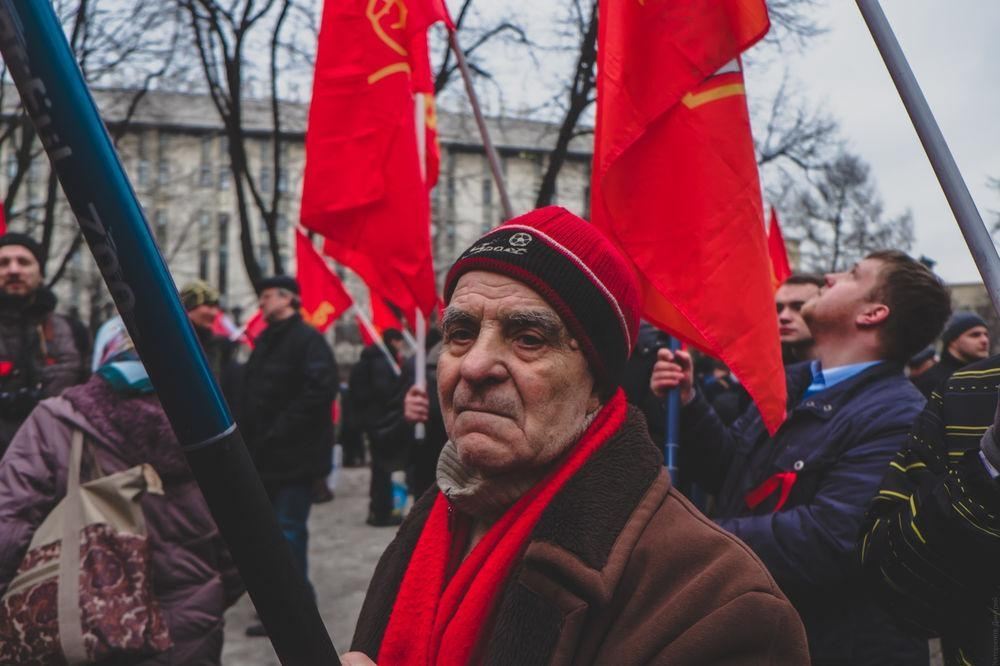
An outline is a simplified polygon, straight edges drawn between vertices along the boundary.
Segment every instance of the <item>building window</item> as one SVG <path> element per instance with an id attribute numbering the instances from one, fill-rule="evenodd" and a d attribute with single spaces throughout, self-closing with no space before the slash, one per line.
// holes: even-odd
<path id="1" fill-rule="evenodd" d="M 136 180 L 138 187 L 148 187 L 150 174 L 150 167 L 146 152 L 146 146 L 145 135 L 140 132 L 137 136 L 137 161 Z"/>
<path id="2" fill-rule="evenodd" d="M 208 212 L 200 211 L 198 221 L 198 275 L 201 280 L 208 281 L 210 269 L 211 218 Z"/>
<path id="3" fill-rule="evenodd" d="M 227 294 L 227 289 L 229 238 L 229 214 L 225 213 L 219 213 L 217 221 L 218 225 L 218 247 L 217 288 L 221 294 Z"/>
<path id="4" fill-rule="evenodd" d="M 268 274 L 270 271 L 270 252 L 269 239 L 266 220 L 261 216 L 258 233 L 258 243 L 257 250 L 258 262 L 263 273 Z"/>
<path id="5" fill-rule="evenodd" d="M 158 147 L 157 184 L 161 187 L 166 187 L 169 183 L 170 174 L 169 151 L 169 137 L 161 131 L 158 135 Z"/>
<path id="6" fill-rule="evenodd" d="M 8 155 L 7 160 L 7 178 L 8 182 L 13 181 L 18 173 L 18 159 L 16 151 L 12 149 Z"/>
<path id="7" fill-rule="evenodd" d="M 228 149 L 228 137 L 224 135 L 220 137 L 219 146 L 219 151 L 220 163 L 218 177 L 218 189 L 224 191 L 229 189 L 230 181 L 230 161 Z"/>
<path id="8" fill-rule="evenodd" d="M 162 209 L 156 209 L 154 216 L 154 235 L 161 252 L 166 250 L 166 246 L 168 238 L 167 233 L 167 227 L 168 223 L 166 210 Z"/>
<path id="9" fill-rule="evenodd" d="M 208 136 L 201 139 L 201 160 L 199 170 L 199 187 L 213 187 L 212 150 L 212 137 Z"/>
<path id="10" fill-rule="evenodd" d="M 591 178 L 592 176 L 590 163 L 587 163 L 584 170 L 584 176 L 583 201 L 582 203 L 583 217 L 589 221 L 591 216 Z"/>
<path id="11" fill-rule="evenodd" d="M 484 156 L 483 161 L 483 173 L 481 181 L 482 217 L 482 223 L 484 231 L 495 227 L 495 219 L 493 189 L 493 183 L 488 161 Z"/>
<path id="12" fill-rule="evenodd" d="M 277 179 L 277 187 L 279 192 L 284 193 L 289 192 L 289 182 L 287 165 L 289 160 L 289 152 L 287 143 L 281 143 L 279 150 L 279 167 L 276 175 Z"/>

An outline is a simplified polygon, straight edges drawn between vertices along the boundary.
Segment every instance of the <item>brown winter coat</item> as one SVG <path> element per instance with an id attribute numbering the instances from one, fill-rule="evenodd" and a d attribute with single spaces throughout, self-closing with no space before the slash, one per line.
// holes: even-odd
<path id="1" fill-rule="evenodd" d="M 117 393 L 96 374 L 86 384 L 69 389 L 62 397 L 42 401 L 20 428 L 0 464 L 0 595 L 7 588 L 37 526 L 65 493 L 72 428 L 81 428 L 104 474 L 114 473 L 141 463 L 151 463 L 163 481 L 165 495 L 143 495 L 142 505 L 153 555 L 153 589 L 165 617 L 174 648 L 140 663 L 145 666 L 169 664 L 203 666 L 219 663 L 223 638 L 223 613 L 243 592 L 241 582 L 157 399 L 152 395 L 127 397 Z"/>
<path id="2" fill-rule="evenodd" d="M 490 630 L 485 632 L 484 664 L 531 666 L 547 664 L 666 664 L 680 666 L 687 664 L 809 664 L 805 633 L 799 618 L 758 559 L 743 543 L 712 524 L 672 488 L 659 452 L 649 439 L 644 420 L 632 407 L 624 425 L 582 468 L 546 508 L 500 600 Z M 400 583 L 437 493 L 434 489 L 417 503 L 378 565 L 362 610 L 352 648 L 376 659 Z"/>

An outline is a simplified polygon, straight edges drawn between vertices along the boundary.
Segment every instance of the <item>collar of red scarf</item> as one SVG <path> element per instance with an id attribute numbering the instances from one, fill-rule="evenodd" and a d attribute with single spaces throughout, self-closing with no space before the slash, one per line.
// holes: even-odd
<path id="1" fill-rule="evenodd" d="M 377 658 L 377 663 L 410 666 L 428 666 L 433 664 L 464 665 L 477 660 L 476 649 L 491 619 L 499 594 L 544 510 L 563 486 L 624 422 L 626 411 L 625 395 L 620 390 L 603 408 L 564 460 L 526 493 L 499 518 L 458 567 L 451 579 L 446 581 L 446 571 L 455 533 L 449 520 L 449 502 L 439 493 L 419 538 L 402 581 Z"/>

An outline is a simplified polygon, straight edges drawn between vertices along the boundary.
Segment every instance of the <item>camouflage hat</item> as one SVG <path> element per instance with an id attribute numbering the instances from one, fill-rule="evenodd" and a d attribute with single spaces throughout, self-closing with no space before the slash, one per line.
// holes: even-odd
<path id="1" fill-rule="evenodd" d="M 186 311 L 190 311 L 202 305 L 219 305 L 220 293 L 214 288 L 205 282 L 200 280 L 196 280 L 185 285 L 180 292 L 180 298 Z"/>

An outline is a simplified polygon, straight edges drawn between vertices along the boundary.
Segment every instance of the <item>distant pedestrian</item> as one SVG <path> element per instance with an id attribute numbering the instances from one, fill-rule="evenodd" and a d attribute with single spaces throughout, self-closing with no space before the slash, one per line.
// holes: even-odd
<path id="1" fill-rule="evenodd" d="M 0 456 L 23 421 L 40 400 L 57 395 L 70 386 L 85 381 L 89 373 L 89 335 L 80 322 L 54 312 L 57 302 L 55 295 L 43 283 L 42 248 L 35 240 L 24 234 L 10 232 L 0 237 Z"/>
<path id="2" fill-rule="evenodd" d="M 786 366 L 795 363 L 814 359 L 814 341 L 808 326 L 802 317 L 802 309 L 809 300 L 818 297 L 825 284 L 824 280 L 821 276 L 810 274 L 794 274 L 785 280 L 775 293 L 775 297 L 783 361 Z"/>
<path id="3" fill-rule="evenodd" d="M 246 366 L 239 421 L 245 440 L 274 508 L 280 526 L 303 575 L 308 580 L 307 550 L 308 546 L 307 522 L 312 502 L 314 481 L 327 477 L 332 466 L 333 427 L 331 413 L 338 386 L 338 372 L 332 352 L 323 337 L 303 320 L 299 312 L 299 286 L 292 277 L 276 276 L 260 283 L 260 309 L 269 325 L 258 338 Z M 263 635 L 263 626 L 256 625 L 247 630 L 250 635 Z"/>

